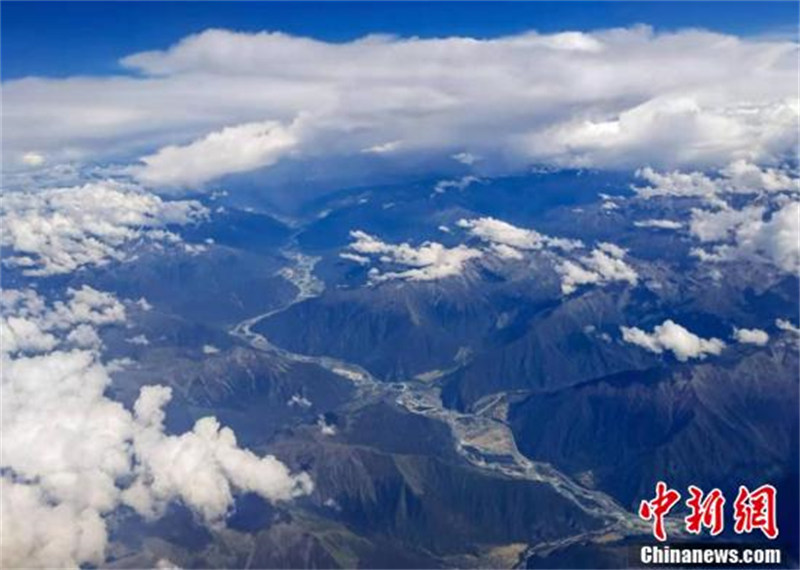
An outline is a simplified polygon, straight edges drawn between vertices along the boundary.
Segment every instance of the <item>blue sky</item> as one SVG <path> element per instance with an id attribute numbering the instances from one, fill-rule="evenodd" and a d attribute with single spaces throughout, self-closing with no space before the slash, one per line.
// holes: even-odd
<path id="1" fill-rule="evenodd" d="M 370 33 L 389 33 L 405 36 L 434 37 L 452 35 L 492 37 L 533 29 L 546 33 L 568 29 L 585 30 L 645 23 L 659 30 L 698 27 L 741 35 L 788 34 L 797 28 L 798 6 L 796 2 L 473 2 L 342 3 L 258 2 L 2 2 L 2 78 L 6 80 L 32 75 L 59 77 L 80 74 L 106 74 L 123 72 L 116 63 L 120 57 L 138 51 L 164 48 L 185 36 L 212 27 L 228 28 L 241 31 L 274 30 L 331 41 L 346 41 Z"/>

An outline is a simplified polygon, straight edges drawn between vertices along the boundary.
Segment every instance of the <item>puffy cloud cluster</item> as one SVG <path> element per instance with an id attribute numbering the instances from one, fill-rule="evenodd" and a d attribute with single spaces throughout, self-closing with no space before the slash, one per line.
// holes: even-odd
<path id="1" fill-rule="evenodd" d="M 51 350 L 62 342 L 74 347 L 85 348 L 98 348 L 101 344 L 94 327 L 122 323 L 125 318 L 125 308 L 112 294 L 98 291 L 85 285 L 79 289 L 67 289 L 68 302 L 57 301 L 52 307 L 48 307 L 40 295 L 31 289 L 21 290 L 5 290 L 0 293 L 0 306 L 4 314 L 0 317 L 0 332 L 2 336 L 2 352 L 8 354 L 41 352 Z M 57 334 L 64 331 L 68 331 L 66 335 Z"/>
<path id="2" fill-rule="evenodd" d="M 200 203 L 191 200 L 169 201 L 131 185 L 108 180 L 72 187 L 50 189 L 32 192 L 6 192 L 0 205 L 0 222 L 3 226 L 2 245 L 13 251 L 14 256 L 6 256 L 3 263 L 23 268 L 25 274 L 35 276 L 51 275 L 71 272 L 85 266 L 99 265 L 126 257 L 122 246 L 137 240 L 165 243 L 180 242 L 179 236 L 167 230 L 167 226 L 191 223 L 204 217 L 208 213 Z"/>
<path id="3" fill-rule="evenodd" d="M 622 336 L 624 341 L 637 345 L 653 353 L 661 354 L 665 351 L 671 351 L 677 360 L 684 362 L 691 358 L 704 359 L 708 354 L 719 355 L 725 347 L 725 343 L 717 338 L 704 339 L 671 320 L 665 320 L 662 324 L 656 326 L 651 334 L 636 327 L 621 327 Z"/>
<path id="4" fill-rule="evenodd" d="M 766 208 L 762 206 L 749 205 L 740 210 L 729 208 L 724 208 L 717 210 L 692 209 L 689 227 L 690 233 L 702 242 L 711 242 L 726 241 L 735 237 L 739 229 L 759 222 L 764 216 Z"/>
<path id="5" fill-rule="evenodd" d="M 482 248 L 470 247 L 463 243 L 451 248 L 435 242 L 426 242 L 415 248 L 408 243 L 396 244 L 386 243 L 371 235 L 359 230 L 352 231 L 351 236 L 354 240 L 339 257 L 364 266 L 370 265 L 375 259 L 382 264 L 406 267 L 410 269 L 381 271 L 377 266 L 369 270 L 370 281 L 374 283 L 395 279 L 411 281 L 428 281 L 462 274 L 468 261 L 489 255 L 505 260 L 521 260 L 526 252 L 548 250 L 555 264 L 555 269 L 561 277 L 561 289 L 564 296 L 573 293 L 580 285 L 591 284 L 599 285 L 615 282 L 626 282 L 636 286 L 639 274 L 624 259 L 628 251 L 610 242 L 601 242 L 589 253 L 570 260 L 563 255 L 585 247 L 580 240 L 552 237 L 531 229 L 521 228 L 491 217 L 458 220 L 456 225 L 488 245 Z M 552 250 L 560 250 L 562 254 L 555 254 Z"/>
<path id="6" fill-rule="evenodd" d="M 743 194 L 759 194 L 765 192 L 800 192 L 800 180 L 791 172 L 785 169 L 762 167 L 745 160 L 737 160 L 728 165 L 713 176 L 703 172 L 686 172 L 674 171 L 660 173 L 649 167 L 638 170 L 636 174 L 650 185 L 642 187 L 634 187 L 635 193 L 644 198 L 651 198 L 661 196 L 699 197 L 714 200 L 718 195 L 730 193 Z"/>
<path id="7" fill-rule="evenodd" d="M 306 472 L 293 476 L 285 465 L 272 456 L 258 457 L 250 451 L 238 448 L 235 435 L 231 429 L 222 427 L 214 417 L 203 417 L 195 423 L 193 430 L 177 436 L 165 435 L 163 427 L 164 414 L 163 408 L 171 398 L 171 389 L 163 386 L 145 386 L 134 406 L 135 420 L 139 428 L 133 435 L 133 451 L 138 461 L 134 469 L 136 480 L 122 494 L 123 501 L 148 518 L 160 516 L 169 502 L 177 498 L 212 524 L 222 522 L 233 501 L 232 488 L 256 493 L 270 500 L 288 500 L 311 492 L 314 485 Z"/>
<path id="8" fill-rule="evenodd" d="M 751 205 L 738 210 L 727 207 L 717 211 L 693 209 L 690 225 L 690 232 L 702 242 L 714 244 L 712 250 L 694 249 L 695 256 L 704 261 L 721 261 L 737 259 L 757 259 L 766 260 L 788 273 L 795 274 L 800 270 L 800 202 L 789 201 L 767 216 L 766 207 Z"/>
<path id="9" fill-rule="evenodd" d="M 343 254 L 344 258 L 363 263 L 374 257 L 384 264 L 402 267 L 407 269 L 382 272 L 374 266 L 369 273 L 371 282 L 381 282 L 395 279 L 411 281 L 430 281 L 459 275 L 463 272 L 468 261 L 483 256 L 481 251 L 464 245 L 448 248 L 438 242 L 425 242 L 418 247 L 414 247 L 407 243 L 397 244 L 386 243 L 360 230 L 353 230 L 350 236 L 355 240 L 349 246 L 350 251 L 355 253 L 355 257 L 347 252 Z"/>
<path id="10" fill-rule="evenodd" d="M 232 490 L 253 491 L 270 500 L 286 500 L 311 491 L 311 481 L 307 473 L 293 474 L 274 457 L 259 457 L 238 447 L 233 433 L 211 417 L 199 420 L 192 431 L 179 435 L 165 434 L 162 422 L 171 391 L 161 386 L 144 387 L 132 412 L 106 395 L 112 367 L 102 364 L 97 328 L 122 324 L 125 319 L 125 306 L 109 294 L 86 286 L 68 291 L 68 299 L 49 304 L 33 290 L 5 290 L 2 294 L 2 376 L 0 380 L 0 474 L 0 529 L 0 567 L 61 567 L 103 564 L 108 540 L 107 516 L 124 503 L 144 516 L 157 516 L 167 501 L 180 500 L 211 524 L 219 524 L 232 504 Z"/>
<path id="11" fill-rule="evenodd" d="M 734 339 L 741 343 L 752 344 L 759 346 L 765 346 L 769 340 L 769 336 L 766 331 L 759 329 L 753 329 L 735 328 L 733 335 Z"/>
<path id="12" fill-rule="evenodd" d="M 556 238 L 541 234 L 531 229 L 520 228 L 501 220 L 490 217 L 473 219 L 462 219 L 457 222 L 458 226 L 467 230 L 473 235 L 490 244 L 491 250 L 498 256 L 508 259 L 522 259 L 522 251 L 531 250 L 537 250 L 547 247 L 570 251 L 584 246 L 580 240 L 574 240 L 563 238 Z"/>
<path id="13" fill-rule="evenodd" d="M 602 242 L 587 255 L 581 257 L 577 260 L 566 260 L 557 265 L 556 269 L 561 276 L 561 289 L 563 294 L 568 295 L 574 292 L 580 285 L 589 284 L 603 284 L 613 282 L 627 282 L 635 286 L 638 281 L 638 273 L 622 259 L 626 253 L 624 249 L 614 244 Z"/>
<path id="14" fill-rule="evenodd" d="M 481 167 L 516 167 L 533 163 L 616 168 L 649 164 L 659 168 L 723 166 L 737 160 L 774 164 L 795 153 L 798 116 L 796 81 L 797 46 L 794 42 L 743 38 L 696 30 L 662 33 L 642 26 L 622 29 L 544 34 L 534 32 L 488 39 L 466 37 L 410 38 L 371 36 L 347 42 L 331 43 L 279 33 L 240 33 L 217 29 L 186 37 L 168 49 L 129 55 L 121 63 L 137 73 L 110 77 L 28 78 L 4 83 L 4 167 L 30 169 L 42 164 L 32 156 L 47 157 L 48 163 L 145 157 L 142 177 L 155 183 L 192 184 L 210 177 L 271 164 L 288 153 L 304 157 L 356 155 L 371 148 L 385 160 L 402 153 L 441 152 L 441 156 L 481 157 Z M 240 158 L 229 150 L 239 141 L 247 147 Z M 303 128 L 296 131 L 289 126 L 302 117 Z"/>

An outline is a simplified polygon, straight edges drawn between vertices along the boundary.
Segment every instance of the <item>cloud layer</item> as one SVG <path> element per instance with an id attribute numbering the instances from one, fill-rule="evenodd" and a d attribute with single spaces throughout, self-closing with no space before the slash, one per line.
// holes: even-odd
<path id="1" fill-rule="evenodd" d="M 240 33 L 215 29 L 185 38 L 168 49 L 135 54 L 121 60 L 135 75 L 110 77 L 30 78 L 4 83 L 4 165 L 11 170 L 74 161 L 144 158 L 138 176 L 154 184 L 197 184 L 217 176 L 272 164 L 289 153 L 305 159 L 354 155 L 371 148 L 384 161 L 396 154 L 421 152 L 482 159 L 474 164 L 489 168 L 513 168 L 533 162 L 594 167 L 722 167 L 738 160 L 774 165 L 794 154 L 797 144 L 796 44 L 789 42 L 748 39 L 696 30 L 658 33 L 642 26 L 624 29 L 548 34 L 531 33 L 490 39 L 455 37 L 429 39 L 371 36 L 348 42 L 330 43 L 278 33 Z M 239 156 L 229 150 L 240 143 L 246 150 Z"/>

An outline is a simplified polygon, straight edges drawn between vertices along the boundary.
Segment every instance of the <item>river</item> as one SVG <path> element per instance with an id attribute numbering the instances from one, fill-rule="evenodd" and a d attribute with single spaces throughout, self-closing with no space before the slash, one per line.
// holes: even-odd
<path id="1" fill-rule="evenodd" d="M 306 255 L 291 247 L 283 252 L 289 264 L 279 272 L 298 289 L 295 297 L 283 306 L 244 320 L 232 328 L 230 333 L 255 349 L 278 354 L 291 361 L 314 364 L 351 381 L 357 388 L 356 405 L 360 406 L 381 399 L 390 400 L 410 413 L 417 414 L 445 423 L 451 430 L 456 450 L 470 464 L 480 469 L 502 474 L 512 478 L 530 480 L 550 485 L 555 491 L 588 514 L 604 522 L 601 529 L 574 535 L 554 542 L 530 545 L 521 556 L 518 566 L 524 567 L 528 557 L 545 555 L 555 550 L 577 543 L 593 541 L 608 541 L 610 537 L 620 537 L 650 534 L 650 524 L 624 508 L 607 494 L 582 486 L 549 464 L 530 460 L 519 451 L 510 427 L 491 411 L 504 399 L 504 394 L 495 395 L 474 413 L 462 412 L 444 407 L 439 388 L 431 383 L 416 379 L 399 382 L 381 382 L 360 366 L 333 357 L 298 354 L 276 346 L 263 335 L 253 331 L 253 327 L 261 321 L 286 310 L 291 306 L 322 294 L 326 285 L 312 273 L 319 258 Z M 672 520 L 667 523 L 672 532 L 679 532 L 678 520 Z"/>

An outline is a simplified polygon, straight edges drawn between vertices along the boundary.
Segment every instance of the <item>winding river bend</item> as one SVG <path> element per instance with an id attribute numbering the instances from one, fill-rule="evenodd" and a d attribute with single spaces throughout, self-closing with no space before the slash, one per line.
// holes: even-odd
<path id="1" fill-rule="evenodd" d="M 605 523 L 600 529 L 575 535 L 552 542 L 530 545 L 520 557 L 518 566 L 523 567 L 530 556 L 541 556 L 573 544 L 590 541 L 606 541 L 611 537 L 619 537 L 650 534 L 650 526 L 633 513 L 626 510 L 607 494 L 581 486 L 549 464 L 530 460 L 519 451 L 509 426 L 492 412 L 506 397 L 501 394 L 490 398 L 474 413 L 456 411 L 443 406 L 439 387 L 416 379 L 390 383 L 380 381 L 359 365 L 331 357 L 300 354 L 275 346 L 263 335 L 252 330 L 259 322 L 286 310 L 296 304 L 322 294 L 326 285 L 312 273 L 319 259 L 290 248 L 282 252 L 290 263 L 279 273 L 297 288 L 296 296 L 284 306 L 244 320 L 233 327 L 229 333 L 257 350 L 278 354 L 291 361 L 314 364 L 351 381 L 357 389 L 357 405 L 382 399 L 392 401 L 409 412 L 437 420 L 448 425 L 452 433 L 456 450 L 470 465 L 513 478 L 534 481 L 550 485 L 555 491 L 585 512 Z M 677 532 L 677 521 L 668 521 L 668 525 Z"/>

